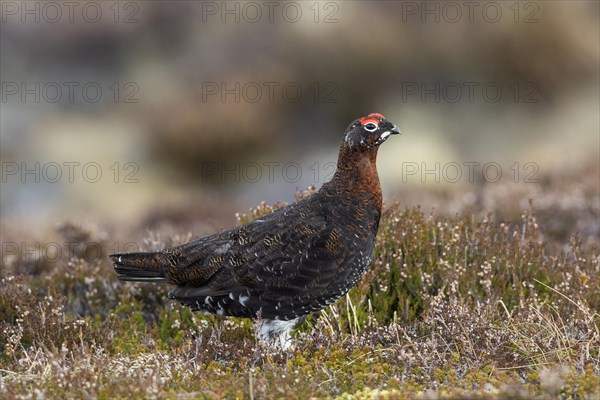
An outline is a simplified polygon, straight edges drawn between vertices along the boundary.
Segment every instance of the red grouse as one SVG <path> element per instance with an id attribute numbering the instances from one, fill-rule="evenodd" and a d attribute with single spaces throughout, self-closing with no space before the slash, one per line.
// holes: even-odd
<path id="1" fill-rule="evenodd" d="M 378 148 L 390 135 L 400 133 L 399 129 L 380 114 L 374 113 L 356 120 L 347 129 L 342 140 L 335 176 L 318 191 L 304 199 L 240 226 L 175 247 L 153 252 L 124 253 L 110 255 L 119 279 L 125 281 L 166 282 L 175 286 L 168 296 L 195 310 L 222 315 L 260 319 L 259 338 L 285 348 L 289 346 L 290 331 L 302 321 L 306 315 L 325 308 L 348 292 L 357 282 L 372 260 L 382 205 L 382 197 L 376 162 Z"/>

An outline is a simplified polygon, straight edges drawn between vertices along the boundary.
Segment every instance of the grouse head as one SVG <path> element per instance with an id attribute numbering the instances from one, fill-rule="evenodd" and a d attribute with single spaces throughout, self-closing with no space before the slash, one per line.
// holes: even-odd
<path id="1" fill-rule="evenodd" d="M 400 133 L 399 128 L 391 122 L 387 121 L 383 115 L 378 113 L 372 113 L 367 116 L 362 118 L 356 119 L 347 129 L 344 137 L 343 146 L 352 151 L 365 152 L 369 152 L 375 150 L 391 135 Z"/>
<path id="2" fill-rule="evenodd" d="M 376 165 L 377 152 L 380 145 L 391 135 L 400 133 L 400 129 L 379 113 L 372 113 L 365 117 L 357 119 L 350 124 L 346 131 L 340 147 L 336 172 L 332 180 L 325 185 L 326 190 L 332 188 L 336 194 L 347 193 L 350 197 L 367 193 L 374 199 L 373 206 L 377 209 L 381 209 L 381 190 Z"/>

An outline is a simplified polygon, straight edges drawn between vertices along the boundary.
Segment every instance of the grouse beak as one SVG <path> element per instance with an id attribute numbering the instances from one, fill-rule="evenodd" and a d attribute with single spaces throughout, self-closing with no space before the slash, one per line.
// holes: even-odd
<path id="1" fill-rule="evenodd" d="M 387 130 L 381 134 L 380 138 L 378 139 L 377 143 L 380 144 L 387 140 L 388 137 L 394 134 L 400 134 L 401 132 L 399 128 L 395 125 L 393 125 L 393 126 L 391 129 Z"/>

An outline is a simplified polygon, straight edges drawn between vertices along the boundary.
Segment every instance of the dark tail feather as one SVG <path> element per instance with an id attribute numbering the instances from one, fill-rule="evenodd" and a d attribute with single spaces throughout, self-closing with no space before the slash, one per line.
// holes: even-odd
<path id="1" fill-rule="evenodd" d="M 137 253 L 120 253 L 108 255 L 113 263 L 119 280 L 126 281 L 159 282 L 167 282 L 166 275 L 167 267 L 164 261 L 164 255 L 158 252 L 139 252 Z"/>

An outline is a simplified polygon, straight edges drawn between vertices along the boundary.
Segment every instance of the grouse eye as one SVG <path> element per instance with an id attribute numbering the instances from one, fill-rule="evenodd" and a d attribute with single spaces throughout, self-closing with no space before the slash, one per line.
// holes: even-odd
<path id="1" fill-rule="evenodd" d="M 373 123 L 369 122 L 364 127 L 367 131 L 372 132 L 373 132 L 377 129 L 377 125 Z"/>

